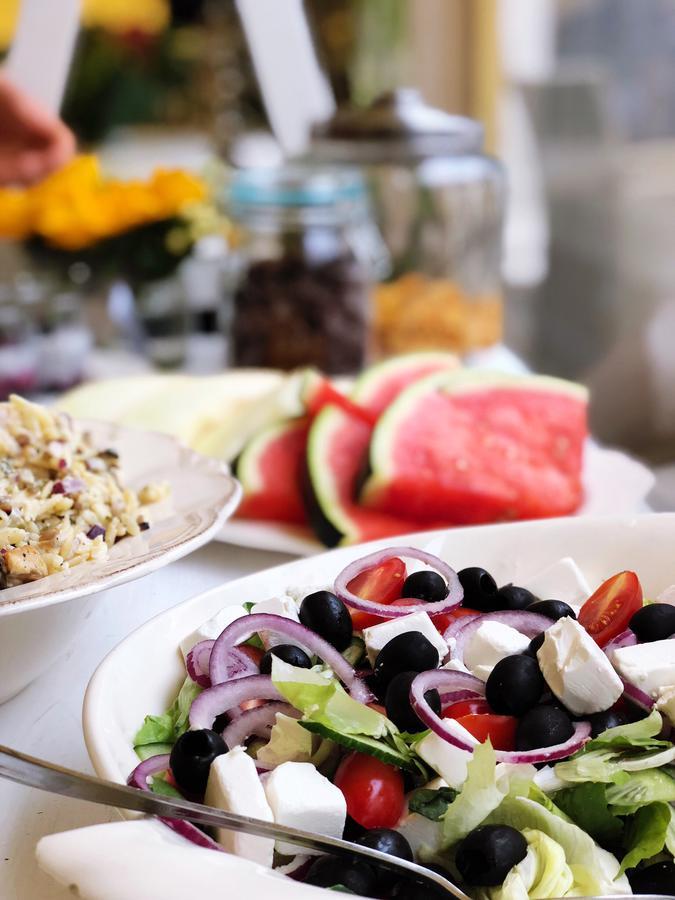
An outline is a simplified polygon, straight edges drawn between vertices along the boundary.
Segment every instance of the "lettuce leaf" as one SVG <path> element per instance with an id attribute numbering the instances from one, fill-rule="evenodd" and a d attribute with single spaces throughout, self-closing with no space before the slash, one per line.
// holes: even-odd
<path id="1" fill-rule="evenodd" d="M 649 859 L 661 852 L 666 844 L 666 840 L 671 823 L 672 810 L 667 803 L 655 802 L 640 808 L 630 820 L 627 826 L 625 841 L 625 846 L 629 848 L 621 863 L 621 872 L 633 867 L 643 860 Z"/>
<path id="2" fill-rule="evenodd" d="M 457 796 L 457 791 L 449 787 L 442 787 L 438 789 L 421 788 L 412 792 L 408 799 L 408 806 L 409 812 L 418 814 L 437 823 L 442 820 L 450 804 Z"/>
<path id="3" fill-rule="evenodd" d="M 344 735 L 363 735 L 374 738 L 382 738 L 398 730 L 385 716 L 350 697 L 330 672 L 294 667 L 273 655 L 272 664 L 272 681 L 281 694 L 293 707 L 301 712 L 306 721 L 315 722 Z"/>
<path id="4" fill-rule="evenodd" d="M 554 802 L 572 821 L 589 834 L 602 846 L 611 847 L 620 843 L 623 832 L 623 822 L 609 807 L 606 784 L 586 782 L 572 786 L 556 793 Z"/>
<path id="5" fill-rule="evenodd" d="M 448 807 L 443 819 L 443 849 L 451 848 L 485 820 L 502 802 L 508 791 L 508 779 L 498 780 L 496 772 L 496 757 L 489 739 L 486 743 L 477 745 L 467 766 L 467 777 L 459 794 Z"/>
<path id="6" fill-rule="evenodd" d="M 158 716 L 152 715 L 146 716 L 143 724 L 134 738 L 134 748 L 138 756 L 143 759 L 162 753 L 169 752 L 171 747 L 175 742 L 188 728 L 189 711 L 193 701 L 201 692 L 201 688 L 187 676 L 174 702 L 166 713 Z"/>

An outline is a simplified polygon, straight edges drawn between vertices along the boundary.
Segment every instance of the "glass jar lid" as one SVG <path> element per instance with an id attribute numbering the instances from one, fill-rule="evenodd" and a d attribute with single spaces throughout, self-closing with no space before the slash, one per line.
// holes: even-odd
<path id="1" fill-rule="evenodd" d="M 402 88 L 382 95 L 366 108 L 346 107 L 338 110 L 333 117 L 313 129 L 312 155 L 319 160 L 365 164 L 392 162 L 407 162 L 430 157 L 480 153 L 483 145 L 483 126 L 474 119 L 447 113 L 426 104 L 417 90 Z"/>
<path id="2" fill-rule="evenodd" d="M 357 169 L 342 167 L 292 165 L 276 168 L 239 170 L 234 174 L 230 187 L 230 201 L 234 214 L 251 211 L 278 208 L 286 209 L 301 208 L 326 208 L 365 203 L 367 197 L 363 177 Z"/>

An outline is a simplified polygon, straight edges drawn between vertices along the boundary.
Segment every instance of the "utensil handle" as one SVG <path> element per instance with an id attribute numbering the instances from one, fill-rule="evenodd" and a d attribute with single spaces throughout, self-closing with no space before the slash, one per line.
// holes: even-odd
<path id="1" fill-rule="evenodd" d="M 69 797 L 166 818 L 183 819 L 198 824 L 224 828 L 234 831 L 287 842 L 306 849 L 352 857 L 358 855 L 401 874 L 404 872 L 418 880 L 442 889 L 461 900 L 471 900 L 468 896 L 450 881 L 437 873 L 416 864 L 343 840 L 315 834 L 286 826 L 211 808 L 185 800 L 179 800 L 121 785 L 59 766 L 0 745 L 0 776 L 20 784 Z"/>

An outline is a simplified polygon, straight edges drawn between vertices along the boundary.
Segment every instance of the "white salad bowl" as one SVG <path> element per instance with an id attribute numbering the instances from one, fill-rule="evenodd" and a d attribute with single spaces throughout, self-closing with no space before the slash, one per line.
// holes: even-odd
<path id="1" fill-rule="evenodd" d="M 396 545 L 423 548 L 444 558 L 455 569 L 479 564 L 492 572 L 500 583 L 525 581 L 563 557 L 573 557 L 593 589 L 618 570 L 633 569 L 638 573 L 647 596 L 654 597 L 675 581 L 675 514 L 648 514 L 634 517 L 558 519 L 421 533 L 333 551 L 308 559 L 299 560 L 222 585 L 185 602 L 149 621 L 119 644 L 100 665 L 89 684 L 84 703 L 83 722 L 86 744 L 96 772 L 102 777 L 123 783 L 138 762 L 131 743 L 146 714 L 162 714 L 172 701 L 186 674 L 179 648 L 181 641 L 224 607 L 284 594 L 286 587 L 321 586 L 331 581 L 346 564 L 379 548 Z M 229 890 L 233 896 L 243 896 L 250 886 L 253 863 L 240 859 L 232 862 Z"/>
<path id="2" fill-rule="evenodd" d="M 29 583 L 0 591 L 0 703 L 5 702 L 50 668 L 59 656 L 67 649 L 95 603 L 102 601 L 101 592 L 150 573 L 186 555 L 209 541 L 220 530 L 239 502 L 241 489 L 224 463 L 197 454 L 171 437 L 100 422 L 86 422 L 96 446 L 115 448 L 119 454 L 124 483 L 137 489 L 151 482 L 166 482 L 171 490 L 167 499 L 146 508 L 151 528 L 137 536 L 123 539 L 112 548 L 105 559 L 86 562 L 72 568 Z"/>

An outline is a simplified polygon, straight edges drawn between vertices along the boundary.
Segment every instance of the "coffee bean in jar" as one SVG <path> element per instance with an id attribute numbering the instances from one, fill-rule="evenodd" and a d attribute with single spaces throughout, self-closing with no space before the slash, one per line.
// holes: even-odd
<path id="1" fill-rule="evenodd" d="M 234 365 L 292 369 L 309 364 L 329 374 L 356 373 L 366 364 L 370 338 L 370 292 L 373 258 L 380 248 L 375 227 L 369 219 L 366 195 L 360 175 L 351 169 L 313 169 L 296 166 L 275 170 L 237 172 L 232 188 L 232 210 L 242 233 L 242 256 L 241 275 L 233 296 L 232 355 Z"/>

